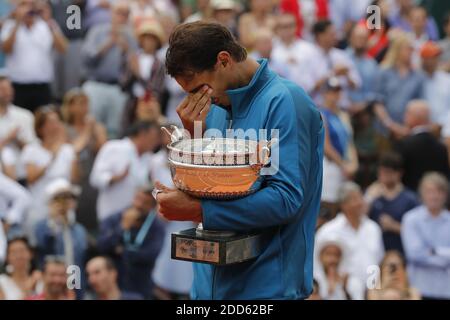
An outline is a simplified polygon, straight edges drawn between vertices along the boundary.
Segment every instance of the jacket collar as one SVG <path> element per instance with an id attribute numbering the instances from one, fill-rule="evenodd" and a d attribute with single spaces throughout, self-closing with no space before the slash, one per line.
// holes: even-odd
<path id="1" fill-rule="evenodd" d="M 260 65 L 248 85 L 236 89 L 228 90 L 226 92 L 230 99 L 231 103 L 232 114 L 232 118 L 245 118 L 248 113 L 253 101 L 258 94 L 267 84 L 271 80 L 276 76 L 268 67 L 268 63 L 267 59 L 261 59 L 257 61 Z"/>

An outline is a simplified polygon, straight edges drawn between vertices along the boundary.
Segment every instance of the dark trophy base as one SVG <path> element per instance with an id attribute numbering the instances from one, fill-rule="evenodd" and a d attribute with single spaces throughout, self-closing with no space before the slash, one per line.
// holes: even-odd
<path id="1" fill-rule="evenodd" d="M 221 266 L 239 263 L 253 259 L 261 253 L 263 244 L 263 234 L 235 234 L 231 232 L 225 231 L 224 232 L 198 229 L 193 228 L 172 234 L 171 253 L 172 259 L 189 261 L 217 265 Z"/>

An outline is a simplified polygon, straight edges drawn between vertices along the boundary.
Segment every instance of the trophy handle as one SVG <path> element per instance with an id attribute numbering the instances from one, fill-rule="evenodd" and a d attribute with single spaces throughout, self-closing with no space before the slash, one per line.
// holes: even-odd
<path id="1" fill-rule="evenodd" d="M 172 132 L 168 129 L 165 127 L 161 127 L 161 130 L 165 132 L 170 138 L 172 143 L 178 142 L 184 138 L 183 130 L 180 129 L 174 125 L 169 126 L 172 130 Z"/>
<path id="2" fill-rule="evenodd" d="M 269 165 L 271 156 L 271 150 L 272 146 L 278 142 L 278 141 L 279 140 L 274 138 L 269 141 L 261 141 L 258 146 L 259 164 L 263 167 Z"/>

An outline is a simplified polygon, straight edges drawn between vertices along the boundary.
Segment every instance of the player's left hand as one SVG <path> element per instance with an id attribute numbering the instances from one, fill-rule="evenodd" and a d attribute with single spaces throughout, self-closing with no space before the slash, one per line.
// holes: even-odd
<path id="1" fill-rule="evenodd" d="M 159 212 L 165 219 L 173 221 L 185 221 L 202 222 L 202 210 L 200 200 L 196 199 L 177 189 L 171 189 L 156 181 L 155 187 L 158 191 L 156 194 L 156 199 L 159 205 Z"/>

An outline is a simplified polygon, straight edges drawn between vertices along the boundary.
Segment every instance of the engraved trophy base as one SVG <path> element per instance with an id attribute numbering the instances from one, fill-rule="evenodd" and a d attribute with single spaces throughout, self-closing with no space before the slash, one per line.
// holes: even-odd
<path id="1" fill-rule="evenodd" d="M 172 234 L 171 253 L 172 259 L 217 265 L 221 266 L 234 264 L 244 262 L 255 258 L 262 252 L 263 244 L 263 234 L 238 234 L 228 231 L 220 231 L 204 230 L 199 224 L 199 227 L 178 232 Z"/>

